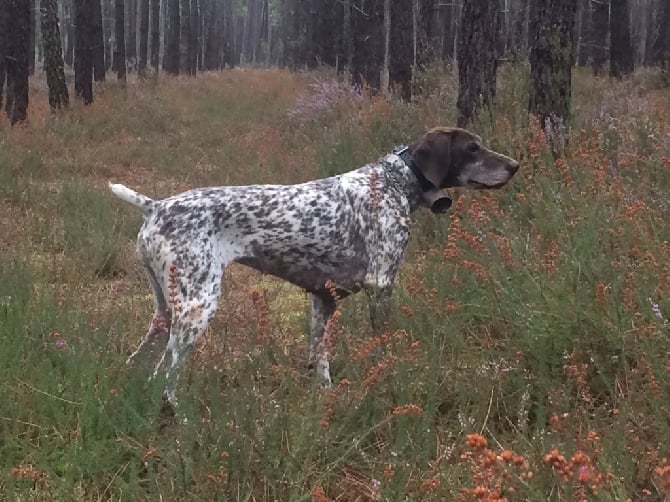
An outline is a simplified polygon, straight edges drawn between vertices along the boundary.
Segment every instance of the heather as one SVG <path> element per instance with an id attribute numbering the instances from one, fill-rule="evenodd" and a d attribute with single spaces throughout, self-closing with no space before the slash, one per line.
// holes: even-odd
<path id="1" fill-rule="evenodd" d="M 3 121 L 0 136 L 0 492 L 3 498 L 19 500 L 483 500 L 665 500 L 670 494 L 670 391 L 667 384 L 670 365 L 670 96 L 648 72 L 619 82 L 576 71 L 571 129 L 559 153 L 527 114 L 527 68 L 507 65 L 500 72 L 496 106 L 481 115 L 471 128 L 496 149 L 520 160 L 522 169 L 505 189 L 494 192 L 451 191 L 455 204 L 448 214 L 415 213 L 412 241 L 395 290 L 393 319 L 384 334 L 371 331 L 365 295 L 344 300 L 329 330 L 334 388 L 322 390 L 306 367 L 307 296 L 297 288 L 237 265 L 226 272 L 218 314 L 185 369 L 180 389 L 182 423 L 161 412 L 162 382 L 147 382 L 148 371 L 128 369 L 124 362 L 146 331 L 153 307 L 148 286 L 134 259 L 134 241 L 142 217 L 110 195 L 105 183 L 117 181 L 159 198 L 202 185 L 298 182 L 355 168 L 416 137 L 428 127 L 455 123 L 456 80 L 450 69 L 428 69 L 415 83 L 419 92 L 413 103 L 380 97 L 342 83 L 330 74 L 243 69 L 202 74 L 195 78 L 160 78 L 158 83 L 99 84 L 94 105 L 51 115 L 39 79 L 35 79 L 28 122 L 11 128 Z"/>

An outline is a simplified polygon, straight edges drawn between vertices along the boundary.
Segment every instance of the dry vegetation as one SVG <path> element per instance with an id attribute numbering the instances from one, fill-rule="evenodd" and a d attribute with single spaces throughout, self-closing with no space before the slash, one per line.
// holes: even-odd
<path id="1" fill-rule="evenodd" d="M 670 494 L 670 223 L 670 94 L 654 88 L 653 74 L 618 83 L 577 74 L 574 96 L 575 119 L 565 154 L 554 160 L 544 137 L 526 115 L 525 68 L 507 68 L 501 76 L 497 108 L 473 127 L 495 148 L 522 160 L 522 170 L 505 190 L 494 193 L 454 192 L 455 205 L 447 216 L 416 213 L 414 238 L 395 293 L 396 311 L 389 333 L 373 337 L 363 297 L 347 299 L 330 333 L 334 346 L 332 369 L 338 385 L 322 391 L 305 368 L 307 321 L 305 295 L 291 286 L 238 266 L 228 270 L 218 315 L 185 371 L 180 398 L 187 424 L 168 423 L 160 416 L 161 384 L 146 384 L 147 371 L 130 372 L 123 363 L 146 330 L 152 309 L 149 289 L 132 256 L 140 216 L 107 193 L 107 180 L 119 181 L 157 198 L 200 185 L 295 182 L 348 170 L 376 158 L 435 124 L 453 124 L 454 77 L 436 70 L 422 76 L 423 97 L 411 105 L 357 95 L 326 76 L 255 70 L 203 74 L 196 79 L 163 79 L 156 85 L 131 83 L 125 92 L 111 82 L 100 87 L 94 105 L 50 116 L 43 89 L 33 89 L 29 122 L 18 127 L 0 123 L 0 497 L 21 500 L 501 500 L 665 500 Z"/>

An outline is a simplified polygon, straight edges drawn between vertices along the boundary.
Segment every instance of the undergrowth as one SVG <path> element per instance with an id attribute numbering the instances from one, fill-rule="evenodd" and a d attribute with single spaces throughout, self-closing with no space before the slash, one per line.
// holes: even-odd
<path id="1" fill-rule="evenodd" d="M 521 161 L 522 168 L 509 185 L 499 192 L 452 191 L 454 206 L 446 216 L 417 211 L 409 253 L 396 286 L 394 315 L 388 332 L 373 337 L 364 296 L 345 299 L 331 328 L 333 389 L 321 390 L 305 367 L 308 318 L 305 294 L 289 285 L 235 265 L 226 274 L 219 312 L 186 368 L 180 389 L 180 423 L 161 415 L 161 382 L 147 383 L 146 372 L 128 370 L 124 360 L 144 335 L 153 308 L 148 286 L 134 259 L 134 239 L 142 217 L 110 196 L 106 182 L 121 182 L 157 198 L 202 185 L 298 182 L 346 171 L 375 160 L 399 143 L 410 143 L 429 126 L 454 124 L 455 80 L 451 70 L 432 69 L 417 84 L 422 93 L 412 104 L 384 100 L 337 84 L 325 75 L 249 70 L 204 74 L 195 79 L 162 79 L 157 86 L 130 82 L 126 94 L 113 83 L 105 84 L 93 105 L 50 116 L 41 92 L 33 91 L 29 123 L 10 129 L 3 121 L 0 142 L 0 489 L 3 498 L 21 500 L 634 500 L 661 501 L 670 495 L 670 391 L 667 385 L 670 368 L 670 96 L 663 90 L 648 90 L 639 79 L 619 83 L 578 72 L 575 79 L 574 123 L 565 150 L 555 159 L 541 131 L 526 115 L 526 68 L 505 67 L 499 77 L 498 105 L 471 127 L 496 149 Z"/>

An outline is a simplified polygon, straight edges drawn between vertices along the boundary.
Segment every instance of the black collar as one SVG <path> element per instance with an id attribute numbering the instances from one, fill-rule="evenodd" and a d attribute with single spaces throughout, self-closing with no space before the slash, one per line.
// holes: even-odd
<path id="1" fill-rule="evenodd" d="M 406 145 L 402 145 L 393 149 L 393 153 L 399 156 L 404 163 L 406 164 L 416 177 L 424 197 L 425 202 L 430 205 L 431 211 L 437 214 L 446 212 L 452 206 L 452 199 L 445 195 L 434 197 L 427 196 L 427 194 L 434 194 L 441 191 L 430 182 L 424 175 L 416 164 L 413 156 L 409 149 Z"/>
<path id="2" fill-rule="evenodd" d="M 436 190 L 436 188 L 423 174 L 416 164 L 413 156 L 409 149 L 409 147 L 405 145 L 400 145 L 394 149 L 393 153 L 399 156 L 414 174 L 418 181 L 422 192 L 426 192 Z"/>

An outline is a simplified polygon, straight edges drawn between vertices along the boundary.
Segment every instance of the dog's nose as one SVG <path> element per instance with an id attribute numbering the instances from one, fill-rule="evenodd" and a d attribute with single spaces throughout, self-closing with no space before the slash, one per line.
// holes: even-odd
<path id="1" fill-rule="evenodd" d="M 513 161 L 506 166 L 506 168 L 511 175 L 515 175 L 518 170 L 520 166 L 518 162 L 514 161 Z"/>

